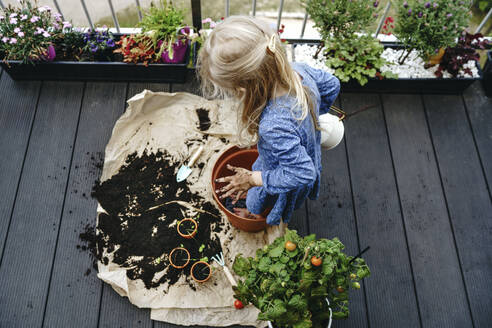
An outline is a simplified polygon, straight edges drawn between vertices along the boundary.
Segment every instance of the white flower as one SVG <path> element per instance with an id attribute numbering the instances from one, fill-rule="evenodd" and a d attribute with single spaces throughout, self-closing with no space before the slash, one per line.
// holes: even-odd
<path id="1" fill-rule="evenodd" d="M 3 43 L 7 43 L 9 40 L 9 38 L 7 37 L 3 37 L 2 40 Z"/>
<path id="2" fill-rule="evenodd" d="M 14 30 L 14 33 L 19 33 L 21 31 L 20 28 L 16 27 Z"/>
<path id="3" fill-rule="evenodd" d="M 17 43 L 17 39 L 15 38 L 11 38 L 9 43 L 12 44 L 16 44 Z"/>
<path id="4" fill-rule="evenodd" d="M 5 17 L 0 15 L 0 21 L 4 19 Z"/>
<path id="5" fill-rule="evenodd" d="M 17 17 L 17 13 L 13 13 L 8 17 L 12 18 Z"/>
<path id="6" fill-rule="evenodd" d="M 24 31 L 23 33 L 22 31 L 18 33 L 19 38 L 20 37 L 24 37 L 25 33 L 24 35 Z"/>
<path id="7" fill-rule="evenodd" d="M 30 20 L 31 23 L 34 23 L 36 22 L 41 18 L 37 16 L 33 16 Z"/>
<path id="8" fill-rule="evenodd" d="M 72 26 L 72 24 L 70 22 L 66 21 L 63 22 L 63 26 L 64 30 L 66 28 L 71 28 Z"/>
<path id="9" fill-rule="evenodd" d="M 44 37 L 46 38 L 50 37 L 50 34 L 49 33 L 45 31 L 43 34 Z"/>
<path id="10" fill-rule="evenodd" d="M 48 6 L 41 6 L 43 7 L 39 7 L 38 10 L 40 12 L 51 11 L 51 8 Z"/>
<path id="11" fill-rule="evenodd" d="M 34 35 L 36 35 L 44 33 L 45 31 L 43 28 L 37 27 L 35 33 L 34 31 Z"/>
<path id="12" fill-rule="evenodd" d="M 23 21 L 27 19 L 29 17 L 26 15 L 21 15 L 21 20 Z"/>
<path id="13" fill-rule="evenodd" d="M 16 18 L 11 18 L 10 20 L 10 24 L 17 24 L 17 22 L 18 22 Z"/>

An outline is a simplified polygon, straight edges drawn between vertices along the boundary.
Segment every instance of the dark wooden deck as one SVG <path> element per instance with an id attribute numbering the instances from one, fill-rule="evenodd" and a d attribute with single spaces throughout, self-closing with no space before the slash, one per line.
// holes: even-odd
<path id="1" fill-rule="evenodd" d="M 341 94 L 338 104 L 348 112 L 373 104 L 377 106 L 346 121 L 346 139 L 336 149 L 323 152 L 323 182 L 320 199 L 309 203 L 297 213 L 293 224 L 303 233 L 315 233 L 321 237 L 339 237 L 352 255 L 369 244 L 372 248 L 365 256 L 372 272 L 360 292 L 354 293 L 350 319 L 336 323 L 334 327 L 492 327 L 492 210 L 490 186 L 492 182 L 492 101 L 484 97 L 480 85 L 475 83 L 463 96 L 362 94 Z M 95 221 L 96 202 L 87 196 L 101 171 L 92 164 L 91 155 L 103 151 L 115 122 L 125 109 L 125 100 L 144 89 L 171 91 L 195 91 L 194 82 L 183 85 L 118 83 L 15 82 L 5 73 L 0 74 L 0 280 L 0 327 L 174 327 L 150 320 L 149 310 L 136 308 L 97 279 L 94 271 L 88 276 L 83 275 L 92 264 L 88 254 L 77 250 L 78 236 L 86 223 Z"/>

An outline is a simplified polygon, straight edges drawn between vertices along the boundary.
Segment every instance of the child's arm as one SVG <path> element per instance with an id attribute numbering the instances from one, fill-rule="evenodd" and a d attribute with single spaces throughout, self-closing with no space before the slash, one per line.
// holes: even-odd
<path id="1" fill-rule="evenodd" d="M 335 101 L 340 91 L 340 82 L 338 78 L 328 72 L 305 65 L 304 68 L 306 72 L 314 79 L 318 88 L 321 98 L 320 110 L 319 115 L 324 114 L 328 112 L 331 106 Z"/>

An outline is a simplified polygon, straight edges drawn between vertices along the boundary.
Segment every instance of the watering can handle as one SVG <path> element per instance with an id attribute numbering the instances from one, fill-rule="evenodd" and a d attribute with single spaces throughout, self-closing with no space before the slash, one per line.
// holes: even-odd
<path id="1" fill-rule="evenodd" d="M 235 280 L 227 266 L 223 266 L 223 269 L 228 279 L 233 286 L 236 286 L 237 284 Z"/>

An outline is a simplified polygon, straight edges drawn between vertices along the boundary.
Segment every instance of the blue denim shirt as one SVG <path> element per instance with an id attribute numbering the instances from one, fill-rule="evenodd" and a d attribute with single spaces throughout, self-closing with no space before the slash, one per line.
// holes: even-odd
<path id="1" fill-rule="evenodd" d="M 249 211 L 259 215 L 269 207 L 273 208 L 267 216 L 267 223 L 271 225 L 279 225 L 281 218 L 285 222 L 289 221 L 294 210 L 302 206 L 307 197 L 314 199 L 318 198 L 321 172 L 321 162 L 320 131 L 315 130 L 311 115 L 300 121 L 296 119 L 300 114 L 300 109 L 296 106 L 294 97 L 286 95 L 269 101 L 264 109 L 260 118 L 258 147 L 259 156 L 253 166 L 253 171 L 262 171 L 263 186 L 251 188 L 248 192 L 246 202 Z M 302 77 L 303 84 L 311 90 L 314 97 L 317 115 L 327 113 L 339 93 L 340 87 L 339 80 L 329 73 L 321 70 L 315 69 L 305 64 L 295 63 L 292 68 Z"/>

